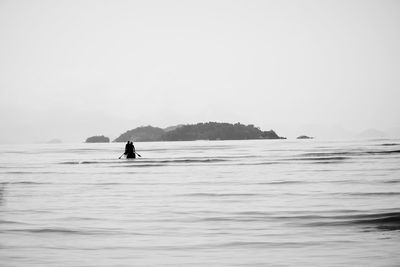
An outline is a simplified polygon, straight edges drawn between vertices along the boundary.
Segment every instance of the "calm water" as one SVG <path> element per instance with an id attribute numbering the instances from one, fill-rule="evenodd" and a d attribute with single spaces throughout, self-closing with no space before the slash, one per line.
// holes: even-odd
<path id="1" fill-rule="evenodd" d="M 142 158 L 135 160 L 118 160 L 125 144 L 77 144 L 13 146 L 0 145 L 0 266 L 224 266 L 400 266 L 400 140 L 329 142 L 314 140 L 256 140 L 252 141 L 202 141 L 192 142 L 136 143 L 136 147 Z"/>

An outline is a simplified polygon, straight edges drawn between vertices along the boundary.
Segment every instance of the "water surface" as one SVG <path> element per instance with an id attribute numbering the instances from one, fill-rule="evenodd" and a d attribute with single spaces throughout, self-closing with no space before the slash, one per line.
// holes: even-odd
<path id="1" fill-rule="evenodd" d="M 136 143 L 136 148 L 143 157 L 136 160 L 118 159 L 125 144 L 0 145 L 0 266 L 7 266 L 363 266 L 400 266 L 400 155 L 400 140 L 331 142 L 314 140 L 254 140 L 250 141 L 211 141 Z"/>

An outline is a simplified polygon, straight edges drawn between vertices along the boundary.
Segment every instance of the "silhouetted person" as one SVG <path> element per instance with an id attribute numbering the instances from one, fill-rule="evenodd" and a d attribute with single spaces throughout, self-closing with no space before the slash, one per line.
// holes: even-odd
<path id="1" fill-rule="evenodd" d="M 136 158 L 135 148 L 133 144 L 133 143 L 128 141 L 127 147 L 127 151 L 126 158 Z"/>
<path id="2" fill-rule="evenodd" d="M 124 155 L 127 155 L 128 153 L 129 148 L 130 144 L 130 142 L 128 141 L 125 146 L 125 150 Z"/>

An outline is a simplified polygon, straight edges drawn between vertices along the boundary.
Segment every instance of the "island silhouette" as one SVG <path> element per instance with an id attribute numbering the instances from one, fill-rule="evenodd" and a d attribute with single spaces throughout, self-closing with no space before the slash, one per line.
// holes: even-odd
<path id="1" fill-rule="evenodd" d="M 148 126 L 143 126 L 127 131 L 114 140 L 113 142 L 122 142 L 133 141 L 137 142 L 152 141 L 184 141 L 207 140 L 238 140 L 261 139 L 285 139 L 287 138 L 278 136 L 273 130 L 263 131 L 251 124 L 249 125 L 245 125 L 240 123 L 230 124 L 232 123 L 210 122 L 205 123 L 189 124 L 184 125 L 172 126 L 163 129 L 158 127 Z"/>

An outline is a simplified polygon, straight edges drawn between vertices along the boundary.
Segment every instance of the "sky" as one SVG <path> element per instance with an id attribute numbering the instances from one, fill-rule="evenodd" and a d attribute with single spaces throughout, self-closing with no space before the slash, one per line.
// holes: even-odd
<path id="1" fill-rule="evenodd" d="M 56 138 L 66 142 L 83 142 L 88 136 L 105 134 L 113 139 L 127 130 L 146 125 L 165 127 L 173 125 L 211 121 L 253 124 L 264 130 L 274 129 L 279 135 L 291 138 L 304 134 L 327 138 L 352 136 L 367 129 L 375 129 L 400 138 L 400 1 L 377 0 L 373 1 L 364 0 L 326 1 L 314 0 L 294 1 L 220 0 L 183 1 L 167 0 L 125 1 L 42 1 L 0 0 L 0 143 L 29 143 L 44 142 Z"/>

